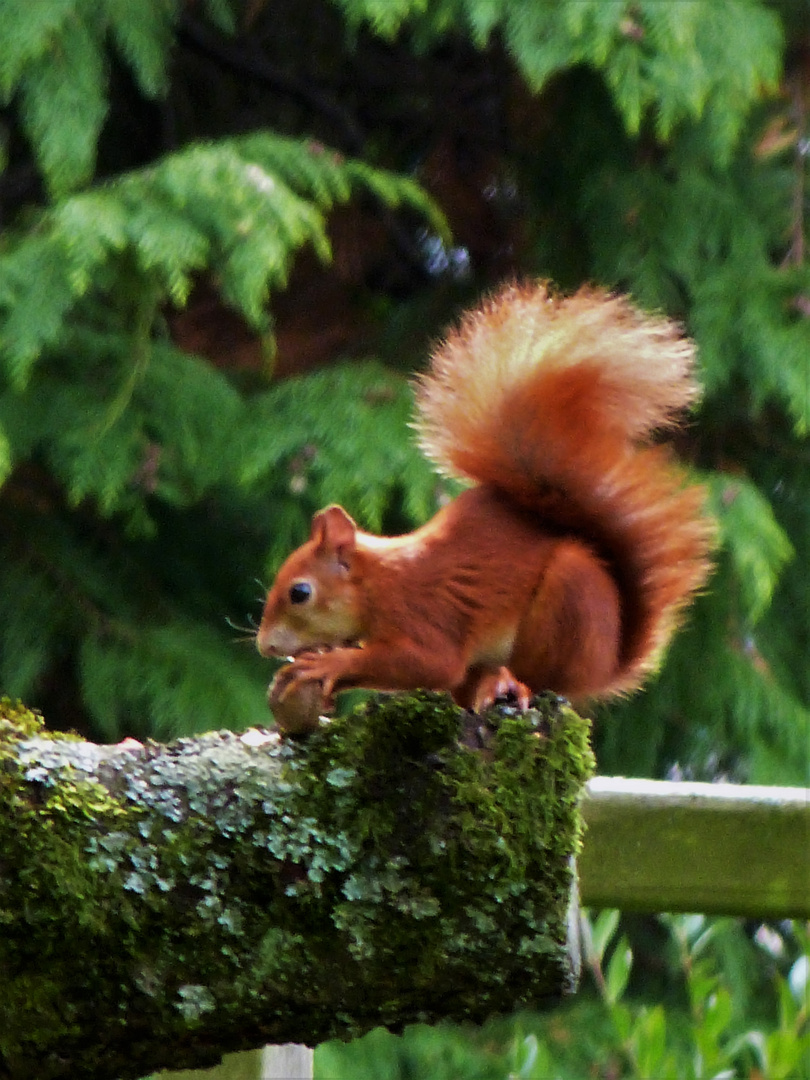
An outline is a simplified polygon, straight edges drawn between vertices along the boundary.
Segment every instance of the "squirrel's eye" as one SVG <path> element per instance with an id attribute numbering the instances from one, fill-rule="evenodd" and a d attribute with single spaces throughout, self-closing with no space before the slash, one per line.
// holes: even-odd
<path id="1" fill-rule="evenodd" d="M 289 592 L 289 599 L 292 604 L 301 604 L 306 602 L 312 597 L 312 586 L 306 582 L 298 582 L 291 586 Z"/>

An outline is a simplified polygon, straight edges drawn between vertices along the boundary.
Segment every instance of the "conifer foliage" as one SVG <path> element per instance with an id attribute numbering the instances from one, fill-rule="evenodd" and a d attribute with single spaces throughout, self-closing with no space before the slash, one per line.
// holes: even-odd
<path id="1" fill-rule="evenodd" d="M 652 688 L 599 725 L 601 768 L 658 774 L 667 768 L 781 780 L 802 779 L 810 702 L 810 588 L 804 568 L 810 555 L 810 274 L 807 261 L 809 68 L 802 20 L 766 0 L 436 0 L 6 0 L 0 7 L 0 138 L 0 689 L 44 707 L 51 722 L 87 726 L 98 736 L 171 733 L 264 721 L 267 668 L 229 626 L 257 615 L 262 578 L 303 535 L 317 506 L 340 501 L 369 528 L 396 530 L 426 519 L 441 492 L 406 431 L 411 401 L 406 378 L 454 310 L 510 274 L 539 274 L 572 289 L 584 279 L 629 291 L 641 305 L 679 317 L 698 343 L 708 397 L 682 448 L 707 477 L 723 535 L 717 575 Z M 190 346 L 177 329 L 206 289 L 217 297 L 215 320 L 251 343 L 253 364 L 238 366 L 235 346 Z M 342 326 L 317 372 L 285 345 L 285 304 L 311 337 Z M 341 206 L 355 228 L 348 246 L 337 226 Z M 277 349 L 293 378 L 277 377 Z"/>

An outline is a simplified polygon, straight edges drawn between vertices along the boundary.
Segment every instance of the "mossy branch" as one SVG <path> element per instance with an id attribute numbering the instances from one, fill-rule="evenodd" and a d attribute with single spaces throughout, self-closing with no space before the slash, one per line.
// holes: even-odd
<path id="1" fill-rule="evenodd" d="M 269 1043 L 307 1042 L 355 1035 L 381 1023 L 395 1030 L 412 1021 L 479 1019 L 557 996 L 573 986 L 576 966 L 568 922 L 572 859 L 580 843 L 579 797 L 591 767 L 587 723 L 553 698 L 524 715 L 502 708 L 475 727 L 442 695 L 420 693 L 381 699 L 295 743 L 267 731 L 218 732 L 165 745 L 127 742 L 108 748 L 44 731 L 39 717 L 6 701 L 0 715 L 0 1076 L 16 1078 L 138 1077 L 159 1068 L 198 1067 L 218 1061 L 223 1052 Z"/>

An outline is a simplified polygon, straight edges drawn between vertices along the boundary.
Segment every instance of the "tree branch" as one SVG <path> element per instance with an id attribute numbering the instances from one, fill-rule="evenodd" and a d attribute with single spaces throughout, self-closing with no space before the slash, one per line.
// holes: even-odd
<path id="1" fill-rule="evenodd" d="M 22 1080 L 134 1078 L 159 1068 L 198 1067 L 218 1062 L 223 1052 L 271 1043 L 353 1036 L 381 1024 L 396 1030 L 411 1021 L 474 1020 L 553 998 L 573 986 L 576 964 L 568 923 L 572 856 L 579 847 L 579 799 L 591 763 L 587 723 L 553 699 L 524 716 L 505 708 L 492 713 L 492 723 L 462 731 L 462 713 L 440 695 L 417 694 L 381 700 L 297 743 L 267 731 L 218 732 L 164 746 L 131 742 L 108 748 L 42 731 L 41 720 L 21 708 L 0 708 L 0 1076 Z"/>

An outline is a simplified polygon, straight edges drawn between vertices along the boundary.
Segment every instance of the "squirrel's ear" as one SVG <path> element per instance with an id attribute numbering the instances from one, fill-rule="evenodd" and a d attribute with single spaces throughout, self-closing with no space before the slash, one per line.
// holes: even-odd
<path id="1" fill-rule="evenodd" d="M 351 555 L 355 549 L 357 528 L 355 523 L 342 507 L 333 504 L 313 516 L 310 538 L 315 544 L 318 551 L 323 554 L 335 556 L 342 565 L 347 567 Z"/>

